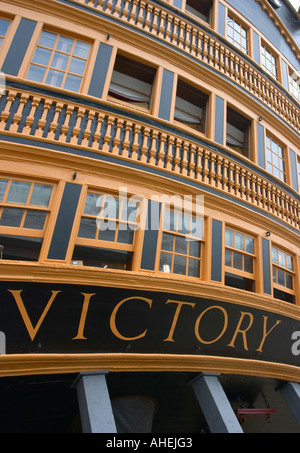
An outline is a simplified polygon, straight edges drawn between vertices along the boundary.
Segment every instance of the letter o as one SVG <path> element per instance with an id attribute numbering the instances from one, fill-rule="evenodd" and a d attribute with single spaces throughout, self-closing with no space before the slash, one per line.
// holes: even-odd
<path id="1" fill-rule="evenodd" d="M 212 306 L 203 311 L 199 317 L 197 319 L 195 325 L 195 335 L 198 340 L 202 343 L 207 345 L 212 344 L 218 341 L 224 334 L 227 329 L 228 325 L 228 315 L 225 309 L 219 306 Z M 219 336 L 215 339 L 211 341 L 206 341 L 201 338 L 199 332 L 199 326 L 202 318 L 208 311 L 213 309 L 217 309 L 221 311 L 224 315 L 224 326 L 222 331 Z"/>

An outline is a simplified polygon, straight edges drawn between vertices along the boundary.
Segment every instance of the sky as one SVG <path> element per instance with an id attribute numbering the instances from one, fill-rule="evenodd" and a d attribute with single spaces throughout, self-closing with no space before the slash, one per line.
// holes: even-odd
<path id="1" fill-rule="evenodd" d="M 291 4 L 295 7 L 295 8 L 297 11 L 300 5 L 300 0 L 289 0 Z"/>

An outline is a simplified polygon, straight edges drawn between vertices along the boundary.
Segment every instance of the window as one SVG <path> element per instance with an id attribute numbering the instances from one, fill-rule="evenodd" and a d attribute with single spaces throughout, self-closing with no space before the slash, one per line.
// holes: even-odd
<path id="1" fill-rule="evenodd" d="M 149 109 L 151 100 L 152 89 L 156 73 L 155 69 L 142 63 L 130 59 L 124 56 L 118 54 L 116 60 L 109 89 L 109 95 L 116 99 L 122 100 L 144 108 Z"/>
<path id="2" fill-rule="evenodd" d="M 201 264 L 203 253 L 203 221 L 190 215 L 178 213 L 165 208 L 163 229 L 159 265 L 159 272 L 172 273 L 192 277 L 200 277 Z"/>
<path id="3" fill-rule="evenodd" d="M 261 45 L 261 64 L 263 68 L 266 72 L 277 80 L 278 78 L 277 57 L 268 49 L 263 45 Z"/>
<path id="4" fill-rule="evenodd" d="M 267 170 L 277 178 L 284 182 L 286 181 L 285 162 L 284 151 L 283 147 L 278 144 L 274 139 L 267 135 L 266 138 L 267 163 Z"/>
<path id="5" fill-rule="evenodd" d="M 206 22 L 211 23 L 211 16 L 213 4 L 213 0 L 202 0 L 201 2 L 198 0 L 186 0 L 186 11 L 189 12 L 205 21 Z"/>
<path id="6" fill-rule="evenodd" d="M 77 92 L 80 90 L 85 71 L 90 49 L 90 44 L 66 37 L 61 35 L 43 31 L 27 75 L 27 79 L 36 82 L 44 83 L 53 86 L 66 89 Z"/>
<path id="7" fill-rule="evenodd" d="M 227 105 L 227 124 L 226 141 L 226 145 L 234 149 L 234 150 L 251 159 L 252 158 L 251 143 L 251 121 Z"/>
<path id="8" fill-rule="evenodd" d="M 10 24 L 10 21 L 5 19 L 0 19 L 0 47 L 4 39 L 7 32 L 8 28 Z"/>
<path id="9" fill-rule="evenodd" d="M 84 265 L 107 268 L 130 269 L 131 265 L 134 248 L 135 233 L 138 227 L 139 215 L 139 202 L 125 199 L 120 199 L 111 195 L 88 193 L 86 200 L 83 214 L 81 218 L 77 241 L 72 260 L 74 262 L 79 262 Z"/>
<path id="10" fill-rule="evenodd" d="M 206 133 L 207 113 L 209 96 L 207 94 L 203 93 L 196 88 L 190 85 L 179 79 L 178 81 L 176 101 L 175 108 L 174 119 L 180 122 L 201 132 Z"/>
<path id="11" fill-rule="evenodd" d="M 30 260 L 38 260 L 41 245 L 48 216 L 51 197 L 53 191 L 53 187 L 46 184 L 0 178 L 0 244 L 4 246 L 3 255 L 3 259 Z"/>
<path id="12" fill-rule="evenodd" d="M 277 248 L 273 246 L 272 249 L 272 256 L 273 278 L 273 294 L 275 298 L 283 300 L 288 302 L 295 303 L 294 288 L 294 271 L 293 260 L 292 256 Z"/>
<path id="13" fill-rule="evenodd" d="M 289 73 L 289 90 L 292 95 L 300 102 L 300 80 L 297 75 L 297 73 L 292 73 L 294 74 Z"/>
<path id="14" fill-rule="evenodd" d="M 254 272 L 255 251 L 254 238 L 252 237 L 233 230 L 229 228 L 225 228 L 225 285 L 249 291 L 255 291 Z"/>
<path id="15" fill-rule="evenodd" d="M 235 46 L 240 49 L 240 50 L 246 54 L 248 53 L 248 32 L 246 28 L 239 23 L 239 22 L 229 15 L 227 21 L 227 39 Z"/>

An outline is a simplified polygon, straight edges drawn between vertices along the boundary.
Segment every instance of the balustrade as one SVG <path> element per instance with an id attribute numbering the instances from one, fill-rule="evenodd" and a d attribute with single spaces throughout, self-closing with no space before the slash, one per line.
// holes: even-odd
<path id="1" fill-rule="evenodd" d="M 187 53 L 196 59 L 218 71 L 242 87 L 260 100 L 274 111 L 296 130 L 300 132 L 300 111 L 278 87 L 261 74 L 245 59 L 221 42 L 216 38 L 196 25 L 170 11 L 149 1 L 141 0 L 117 0 L 114 7 L 111 0 L 107 2 L 100 0 L 71 0 L 72 2 L 84 5 L 89 9 L 95 10 L 138 28 Z"/>
<path id="2" fill-rule="evenodd" d="M 21 135 L 29 138 L 34 136 L 41 141 L 53 142 L 87 149 L 94 153 L 108 153 L 120 159 L 127 159 L 180 175 L 184 178 L 196 181 L 258 208 L 288 224 L 297 230 L 300 230 L 300 203 L 286 191 L 265 179 L 253 170 L 213 150 L 208 149 L 191 140 L 183 139 L 170 133 L 140 122 L 75 103 L 67 103 L 57 99 L 9 89 L 6 95 L 2 96 L 0 106 L 0 130 L 3 135 Z"/>

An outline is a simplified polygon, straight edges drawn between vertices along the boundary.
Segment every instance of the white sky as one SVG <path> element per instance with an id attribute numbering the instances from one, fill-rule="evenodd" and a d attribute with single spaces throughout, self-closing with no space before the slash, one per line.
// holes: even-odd
<path id="1" fill-rule="evenodd" d="M 300 5 L 300 0 L 289 0 L 292 5 L 293 5 L 296 10 L 298 10 L 298 9 Z"/>

